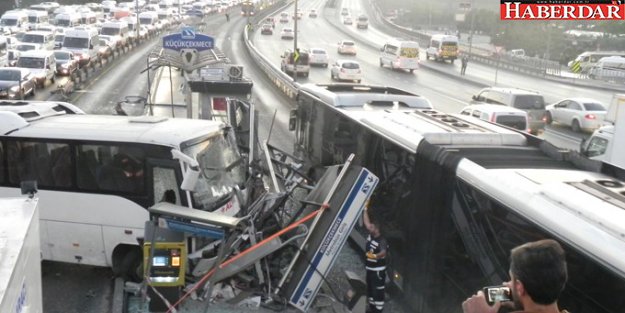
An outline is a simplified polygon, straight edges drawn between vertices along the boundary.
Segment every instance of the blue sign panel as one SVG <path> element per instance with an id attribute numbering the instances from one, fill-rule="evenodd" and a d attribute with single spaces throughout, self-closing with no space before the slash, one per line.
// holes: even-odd
<path id="1" fill-rule="evenodd" d="M 215 226 L 203 225 L 180 221 L 166 218 L 167 226 L 172 230 L 180 232 L 185 232 L 204 237 L 218 239 L 223 239 L 225 234 L 223 229 Z"/>
<path id="2" fill-rule="evenodd" d="M 183 49 L 195 49 L 198 51 L 203 51 L 215 48 L 214 47 L 214 38 L 210 36 L 202 34 L 197 33 L 191 28 L 183 28 L 181 33 L 169 35 L 163 37 L 163 48 L 176 51 L 180 51 Z"/>

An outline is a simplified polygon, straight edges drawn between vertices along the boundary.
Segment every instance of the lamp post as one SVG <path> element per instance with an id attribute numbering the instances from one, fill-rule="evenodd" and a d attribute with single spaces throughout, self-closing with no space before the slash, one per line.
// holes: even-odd
<path id="1" fill-rule="evenodd" d="M 469 48 L 468 53 L 471 54 L 473 41 L 474 33 L 475 13 L 474 15 L 473 8 L 473 1 L 471 1 L 470 6 L 469 12 L 471 13 L 471 20 L 469 38 Z"/>
<path id="2" fill-rule="evenodd" d="M 293 16 L 294 20 L 294 37 L 293 62 L 293 78 L 294 82 L 297 81 L 297 66 L 299 54 L 298 49 L 297 43 L 298 37 L 298 17 L 297 13 L 298 9 L 298 0 L 295 0 L 294 5 L 294 12 Z"/>

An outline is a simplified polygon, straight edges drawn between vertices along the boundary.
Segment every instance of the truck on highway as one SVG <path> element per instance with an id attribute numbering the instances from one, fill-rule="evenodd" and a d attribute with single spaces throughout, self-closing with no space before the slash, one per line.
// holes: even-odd
<path id="1" fill-rule="evenodd" d="M 625 146 L 622 144 L 616 144 L 616 138 L 625 138 L 625 94 L 616 94 L 613 99 L 605 118 L 606 125 L 598 129 L 587 139 L 582 140 L 580 147 L 580 153 L 588 158 L 605 162 L 621 168 L 625 168 Z"/>
<path id="2" fill-rule="evenodd" d="M 248 0 L 241 3 L 241 15 L 244 16 L 254 16 L 255 14 L 256 9 L 255 8 L 255 3 L 252 1 Z"/>

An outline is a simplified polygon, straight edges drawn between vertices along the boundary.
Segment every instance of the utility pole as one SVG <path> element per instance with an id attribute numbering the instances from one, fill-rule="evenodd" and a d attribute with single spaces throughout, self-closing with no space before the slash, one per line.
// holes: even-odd
<path id="1" fill-rule="evenodd" d="M 475 14 L 473 11 L 473 0 L 470 3 L 469 11 L 471 14 L 470 34 L 469 35 L 469 49 L 468 53 L 471 54 L 473 41 L 474 33 Z"/>
<path id="2" fill-rule="evenodd" d="M 135 29 L 136 35 L 135 40 L 138 44 L 140 37 L 140 29 L 139 10 L 139 4 L 138 0 L 135 0 L 135 10 L 136 20 Z"/>
<path id="3" fill-rule="evenodd" d="M 294 55 L 293 66 L 294 70 L 293 71 L 293 80 L 297 82 L 297 68 L 298 58 L 294 58 L 299 55 L 297 43 L 298 37 L 298 17 L 297 13 L 298 9 L 298 0 L 295 0 L 294 5 L 294 16 L 293 14 L 294 22 L 294 47 L 293 51 Z"/>

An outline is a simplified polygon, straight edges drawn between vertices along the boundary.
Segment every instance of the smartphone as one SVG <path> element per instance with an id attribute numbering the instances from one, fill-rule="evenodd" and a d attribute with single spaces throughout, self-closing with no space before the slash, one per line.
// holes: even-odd
<path id="1" fill-rule="evenodd" d="M 496 302 L 501 302 L 512 301 L 512 297 L 510 288 L 503 286 L 493 286 L 489 287 L 484 287 L 483 290 L 486 300 L 490 306 Z"/>

